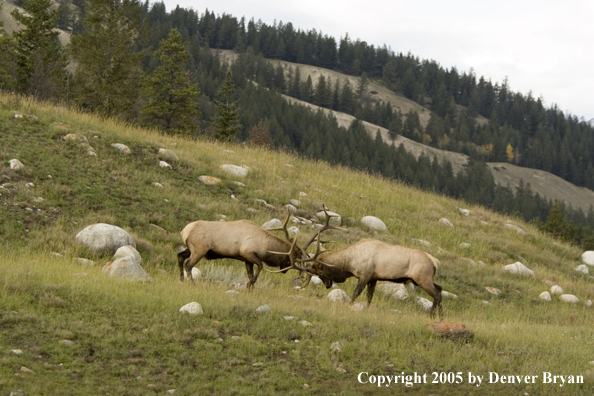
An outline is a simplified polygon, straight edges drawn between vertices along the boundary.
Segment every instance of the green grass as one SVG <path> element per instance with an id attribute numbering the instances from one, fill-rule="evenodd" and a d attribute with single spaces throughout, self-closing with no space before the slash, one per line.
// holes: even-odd
<path id="1" fill-rule="evenodd" d="M 152 395 L 176 388 L 176 394 L 403 394 L 470 394 L 589 395 L 594 393 L 594 329 L 594 310 L 582 304 L 542 303 L 536 299 L 551 280 L 582 301 L 594 298 L 594 281 L 575 272 L 581 251 L 551 239 L 517 219 L 510 219 L 528 232 L 523 236 L 503 227 L 508 219 L 479 207 L 422 192 L 395 182 L 320 162 L 309 162 L 286 153 L 167 136 L 61 108 L 0 94 L 0 183 L 7 187 L 0 190 L 0 395 L 21 389 L 31 395 Z M 390 232 L 373 236 L 391 243 L 426 249 L 442 261 L 435 281 L 460 298 L 444 301 L 445 321 L 465 324 L 475 334 L 470 339 L 454 341 L 435 336 L 426 326 L 432 320 L 411 301 L 399 302 L 377 291 L 372 308 L 353 313 L 348 305 L 325 301 L 326 288 L 312 286 L 300 291 L 294 289 L 289 275 L 263 273 L 252 292 L 227 293 L 233 282 L 246 279 L 244 265 L 231 259 L 198 264 L 206 275 L 194 285 L 179 282 L 175 250 L 180 243 L 179 230 L 195 219 L 217 220 L 222 213 L 230 220 L 246 218 L 261 224 L 273 217 L 284 219 L 283 205 L 303 191 L 302 207 L 310 213 L 323 202 L 341 215 L 359 220 L 367 214 L 384 219 Z M 125 228 L 135 237 L 145 268 L 155 281 L 149 284 L 138 284 L 107 277 L 100 270 L 111 258 L 89 252 L 76 244 L 73 236 L 85 226 L 103 221 Z M 359 372 L 380 375 L 420 373 L 431 383 L 433 372 L 462 372 L 464 383 L 381 387 L 357 382 Z M 536 384 L 484 384 L 479 388 L 467 383 L 467 374 L 539 375 Z M 345 232 L 331 232 L 332 250 L 372 235 L 357 224 Z M 218 168 L 225 163 L 248 165 L 252 169 L 240 188 Z M 584 385 L 542 384 L 542 373 L 583 376 Z M 535 271 L 535 278 L 521 278 L 504 272 L 501 267 L 519 260 Z M 159 168 L 156 151 L 161 147 L 173 150 L 180 158 L 169 171 Z M 61 138 L 70 132 L 86 136 L 98 157 L 89 157 L 84 149 Z M 202 316 L 180 315 L 179 307 L 195 300 L 205 309 Z M 221 185 L 209 187 L 197 182 L 203 173 L 223 178 Z M 10 171 L 7 161 L 16 157 L 27 166 L 24 171 Z M 125 143 L 133 150 L 131 155 L 120 155 L 110 144 Z M 89 257 L 98 263 L 93 267 L 81 267 L 74 258 Z M 438 226 L 441 216 L 449 219 L 456 225 L 451 229 Z M 271 312 L 256 315 L 257 306 L 269 304 Z M 275 206 L 275 210 L 264 209 L 256 200 L 263 199 Z M 484 287 L 498 287 L 503 293 L 492 297 Z M 340 286 L 350 294 L 355 287 L 352 280 Z M 459 206 L 472 210 L 469 218 L 458 214 Z M 412 239 L 430 240 L 431 247 L 416 245 Z M 15 118 L 13 110 L 39 119 Z M 473 268 L 466 258 L 487 264 Z M 302 241 L 314 231 L 303 227 Z M 24 351 L 21 357 L 9 354 L 14 348 Z M 330 350 L 333 343 L 340 342 L 340 352 Z M 59 343 L 64 339 L 74 341 L 73 347 Z M 470 248 L 460 248 L 462 241 L 472 244 Z M 418 288 L 412 295 L 426 297 Z M 313 324 L 307 327 L 300 324 L 301 319 Z M 34 373 L 20 371 L 24 365 Z"/>

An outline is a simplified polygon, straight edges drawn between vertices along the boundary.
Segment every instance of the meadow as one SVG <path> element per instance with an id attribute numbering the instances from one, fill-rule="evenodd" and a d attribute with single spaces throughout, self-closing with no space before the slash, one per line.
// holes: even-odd
<path id="1" fill-rule="evenodd" d="M 0 94 L 0 314 L 0 394 L 21 390 L 30 395 L 155 395 L 169 392 L 184 395 L 225 394 L 327 394 L 542 395 L 594 395 L 594 309 L 583 303 L 594 298 L 594 280 L 576 271 L 582 250 L 552 239 L 520 220 L 406 186 L 398 182 L 322 162 L 307 161 L 292 154 L 253 147 L 172 136 L 16 96 Z M 289 199 L 300 199 L 302 209 L 312 213 L 323 203 L 346 219 L 348 231 L 328 231 L 332 251 L 367 237 L 428 251 L 442 261 L 434 281 L 459 298 L 444 300 L 445 321 L 464 324 L 474 335 L 458 341 L 439 337 L 426 326 L 434 320 L 415 303 L 414 297 L 429 297 L 417 288 L 406 302 L 377 291 L 371 307 L 354 312 L 349 304 L 328 301 L 323 285 L 295 289 L 291 278 L 297 274 L 262 273 L 252 292 L 233 286 L 247 279 L 244 264 L 230 259 L 198 263 L 204 275 L 195 284 L 180 282 L 175 251 L 182 242 L 178 231 L 193 220 L 248 219 L 260 225 L 273 218 L 284 220 Z M 133 235 L 152 283 L 135 283 L 106 276 L 100 269 L 112 258 L 80 248 L 73 237 L 84 227 L 100 222 L 118 225 Z M 579 304 L 565 304 L 555 297 L 548 304 L 537 297 L 555 283 L 581 300 Z M 387 224 L 387 233 L 371 234 L 359 222 L 364 215 L 378 216 Z M 247 165 L 251 170 L 245 179 L 230 178 L 218 167 L 225 164 Z M 427 383 L 378 385 L 379 376 L 401 379 L 416 372 Z M 505 272 L 502 266 L 519 261 L 534 271 L 535 276 L 526 278 Z M 168 169 L 159 167 L 158 148 L 168 148 L 180 158 Z M 85 136 L 98 156 L 91 156 L 79 145 L 62 139 L 69 133 Z M 205 309 L 201 316 L 180 315 L 178 308 L 195 300 Z M 584 383 L 544 383 L 546 373 Z M 202 174 L 221 178 L 221 183 L 210 187 L 197 180 Z M 123 155 L 111 146 L 114 142 L 129 145 L 132 154 Z M 9 169 L 8 160 L 18 158 L 26 167 L 18 171 Z M 301 227 L 300 241 L 313 235 L 313 228 Z M 83 266 L 76 261 L 80 257 L 95 260 L 96 266 Z M 352 280 L 340 285 L 350 295 L 356 283 Z M 511 222 L 526 231 L 523 235 L 505 225 Z M 474 376 L 484 376 L 481 386 L 470 383 Z M 438 221 L 445 217 L 455 225 L 445 228 Z M 271 311 L 257 314 L 256 309 L 266 303 Z M 490 294 L 484 287 L 500 288 L 499 295 Z M 489 383 L 489 373 L 497 373 L 498 383 Z M 461 215 L 459 208 L 470 209 L 470 216 Z"/>

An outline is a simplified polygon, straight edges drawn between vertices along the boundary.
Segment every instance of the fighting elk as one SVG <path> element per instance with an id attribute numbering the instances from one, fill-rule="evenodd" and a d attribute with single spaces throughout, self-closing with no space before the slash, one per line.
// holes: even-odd
<path id="1" fill-rule="evenodd" d="M 278 229 L 285 232 L 286 241 L 270 233 L 251 221 L 243 220 L 230 222 L 208 221 L 196 221 L 189 224 L 181 231 L 182 240 L 188 248 L 177 254 L 181 280 L 183 281 L 185 273 L 192 280 L 191 269 L 204 257 L 208 260 L 227 258 L 244 261 L 249 279 L 247 286 L 249 289 L 256 282 L 265 262 L 270 267 L 279 267 L 279 272 L 285 273 L 291 267 L 291 263 L 298 259 L 308 258 L 306 250 L 297 246 L 295 241 L 290 238 L 287 229 L 287 224 L 291 215 L 290 211 L 282 228 Z M 338 227 L 328 226 L 328 222 L 321 230 Z M 257 268 L 254 274 L 254 264 Z"/>
<path id="2" fill-rule="evenodd" d="M 443 311 L 441 303 L 441 287 L 433 282 L 433 279 L 440 261 L 425 251 L 395 245 L 391 245 L 375 239 L 365 239 L 338 251 L 329 253 L 324 250 L 320 250 L 319 236 L 317 253 L 313 257 L 303 258 L 290 257 L 291 267 L 318 276 L 329 289 L 334 282 L 339 283 L 345 282 L 348 277 L 358 277 L 358 282 L 350 302 L 354 302 L 366 286 L 368 303 L 370 305 L 377 281 L 388 281 L 398 283 L 403 283 L 411 281 L 433 297 L 433 303 L 430 314 L 433 318 L 437 306 L 439 309 L 440 321 L 443 317 Z M 296 265 L 294 261 L 299 261 L 302 265 Z"/>

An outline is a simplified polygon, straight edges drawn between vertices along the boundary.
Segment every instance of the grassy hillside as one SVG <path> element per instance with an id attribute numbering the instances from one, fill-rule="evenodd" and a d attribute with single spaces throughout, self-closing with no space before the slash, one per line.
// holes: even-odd
<path id="1" fill-rule="evenodd" d="M 24 391 L 31 395 L 160 394 L 176 388 L 176 394 L 399 394 L 470 394 L 589 395 L 594 392 L 593 309 L 582 302 L 594 298 L 594 281 L 574 271 L 582 251 L 550 239 L 528 225 L 473 206 L 466 218 L 458 210 L 464 203 L 417 191 L 401 184 L 319 162 L 304 161 L 287 153 L 166 136 L 62 108 L 0 95 L 0 310 L 0 392 Z M 433 320 L 413 302 L 415 296 L 428 297 L 418 288 L 407 302 L 396 301 L 378 290 L 372 307 L 355 313 L 348 304 L 327 302 L 323 286 L 294 290 L 290 275 L 263 273 L 252 292 L 226 293 L 236 281 L 246 279 L 244 265 L 231 259 L 198 264 L 206 275 L 194 285 L 179 282 L 175 253 L 181 228 L 192 220 L 249 219 L 261 224 L 274 217 L 285 218 L 284 205 L 304 192 L 301 208 L 311 213 L 323 202 L 345 218 L 354 219 L 347 231 L 329 233 L 332 250 L 371 235 L 358 223 L 365 214 L 383 218 L 389 232 L 374 236 L 387 242 L 426 249 L 442 261 L 435 282 L 459 298 L 444 300 L 445 321 L 465 324 L 475 335 L 470 339 L 454 341 L 436 336 L 425 326 Z M 155 281 L 147 285 L 108 278 L 100 270 L 111 259 L 79 248 L 73 238 L 84 226 L 103 221 L 127 229 L 135 237 L 145 268 Z M 361 371 L 370 375 L 427 374 L 427 384 L 379 386 L 357 382 Z M 469 373 L 488 377 L 490 371 L 503 375 L 538 375 L 535 384 L 468 384 Z M 563 304 L 555 296 L 550 304 L 538 301 L 538 295 L 549 288 L 548 280 L 581 299 L 577 305 Z M 224 163 L 250 166 L 250 173 L 244 180 L 231 179 L 218 169 Z M 523 278 L 504 272 L 503 266 L 520 260 L 535 272 L 535 278 Z M 584 384 L 544 384 L 543 372 L 567 376 L 583 376 Z M 157 150 L 162 147 L 175 151 L 179 158 L 169 170 L 158 167 Z M 462 373 L 462 384 L 433 384 L 433 372 Z M 69 132 L 85 136 L 98 155 L 89 157 L 85 148 L 62 139 Z M 179 307 L 192 301 L 201 303 L 205 315 L 193 317 L 178 314 Z M 220 176 L 222 184 L 207 187 L 197 180 L 200 175 Z M 7 162 L 16 157 L 26 166 L 22 171 L 10 170 Z M 133 153 L 123 156 L 110 144 L 125 143 Z M 98 265 L 86 268 L 76 262 L 77 257 L 92 258 Z M 526 230 L 525 236 L 505 226 L 508 220 Z M 446 216 L 455 226 L 445 229 L 437 221 Z M 301 241 L 312 235 L 313 229 L 301 227 Z M 340 286 L 351 295 L 355 285 L 352 280 Z M 267 303 L 272 310 L 257 315 L 256 308 Z M 501 289 L 499 296 L 489 294 L 487 286 Z M 419 239 L 430 242 L 430 246 L 414 244 Z M 485 262 L 474 267 L 468 259 Z M 261 205 L 262 198 L 276 209 Z M 9 352 L 20 348 L 21 357 Z"/>

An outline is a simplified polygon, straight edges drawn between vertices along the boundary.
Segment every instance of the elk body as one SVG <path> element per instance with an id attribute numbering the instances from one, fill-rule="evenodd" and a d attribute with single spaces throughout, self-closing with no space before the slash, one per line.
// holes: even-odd
<path id="1" fill-rule="evenodd" d="M 196 221 L 189 224 L 180 232 L 187 249 L 177 254 L 181 280 L 184 280 L 184 271 L 192 279 L 191 272 L 193 267 L 204 257 L 208 260 L 226 258 L 244 261 L 249 279 L 248 288 L 255 283 L 263 267 L 263 263 L 273 267 L 278 267 L 285 272 L 291 265 L 291 260 L 295 259 L 300 251 L 292 249 L 291 242 L 279 238 L 250 221 L 244 220 L 230 222 L 208 221 Z M 254 274 L 254 265 L 258 266 Z M 272 253 L 278 252 L 287 254 Z"/>
<path id="2" fill-rule="evenodd" d="M 371 303 L 377 281 L 388 281 L 398 283 L 411 281 L 433 297 L 433 305 L 431 309 L 431 314 L 433 318 L 436 307 L 439 307 L 440 320 L 443 315 L 441 303 L 441 287 L 432 281 L 440 261 L 425 251 L 395 245 L 391 245 L 375 239 L 365 239 L 336 252 L 318 252 L 312 265 L 307 266 L 310 273 L 317 275 L 323 281 L 327 288 L 331 287 L 333 282 L 340 283 L 353 276 L 359 279 L 351 300 L 353 303 L 367 285 L 367 303 Z"/>

